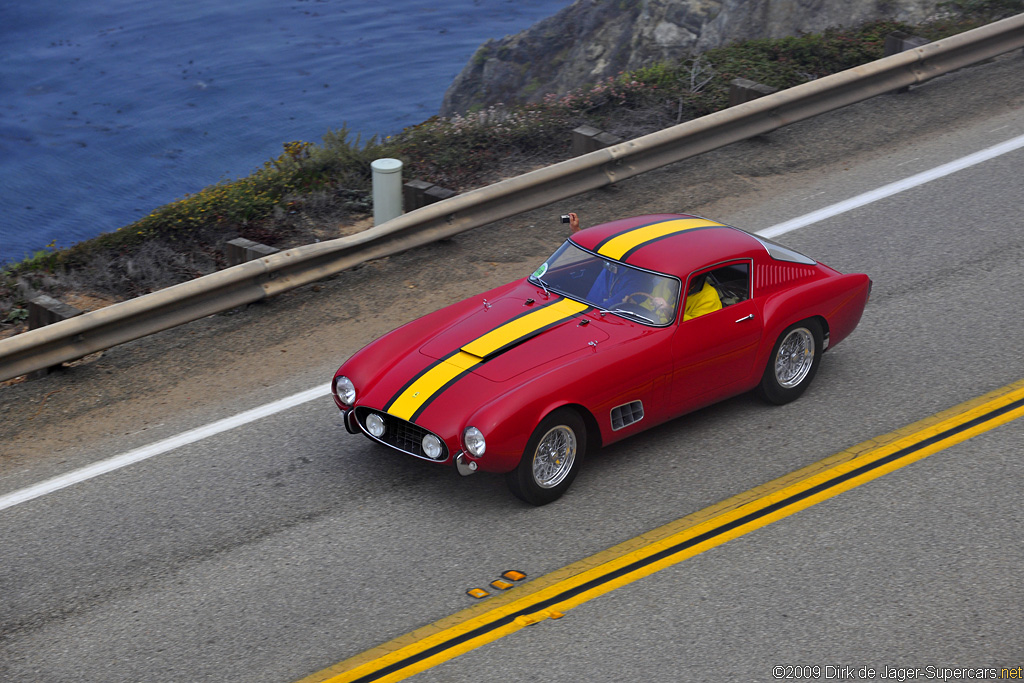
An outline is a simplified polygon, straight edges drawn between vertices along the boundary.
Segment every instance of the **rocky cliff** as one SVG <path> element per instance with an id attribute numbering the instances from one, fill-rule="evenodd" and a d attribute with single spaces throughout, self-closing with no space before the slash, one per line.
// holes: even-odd
<path id="1" fill-rule="evenodd" d="M 933 15 L 940 0 L 577 0 L 572 5 L 523 32 L 483 44 L 445 93 L 441 114 L 446 116 L 497 103 L 537 101 L 550 93 L 561 94 L 655 62 L 686 57 L 736 41 L 754 38 L 776 38 L 819 31 L 836 26 L 851 26 L 881 18 L 917 23 Z"/>

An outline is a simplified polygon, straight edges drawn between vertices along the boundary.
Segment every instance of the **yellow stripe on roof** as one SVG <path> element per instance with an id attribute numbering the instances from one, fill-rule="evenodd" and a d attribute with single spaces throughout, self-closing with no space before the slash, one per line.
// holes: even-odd
<path id="1" fill-rule="evenodd" d="M 620 260 L 630 251 L 649 242 L 678 233 L 697 228 L 708 227 L 725 227 L 720 223 L 700 218 L 687 218 L 670 220 L 637 228 L 624 233 L 610 239 L 598 249 L 598 253 L 609 258 Z"/>

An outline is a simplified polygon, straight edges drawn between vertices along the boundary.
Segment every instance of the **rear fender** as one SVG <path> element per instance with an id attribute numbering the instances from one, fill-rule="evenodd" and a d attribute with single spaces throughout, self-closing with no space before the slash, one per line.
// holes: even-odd
<path id="1" fill-rule="evenodd" d="M 813 318 L 819 318 L 824 332 L 829 333 L 829 348 L 833 347 L 844 339 L 853 331 L 860 319 L 867 301 L 870 284 L 869 278 L 863 274 L 848 274 L 815 281 L 769 296 L 763 305 L 764 333 L 756 367 L 764 369 L 776 341 L 785 329 L 798 322 Z"/>

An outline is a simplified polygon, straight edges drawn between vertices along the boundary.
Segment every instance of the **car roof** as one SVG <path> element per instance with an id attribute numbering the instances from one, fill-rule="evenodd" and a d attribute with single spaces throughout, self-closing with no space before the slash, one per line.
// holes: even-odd
<path id="1" fill-rule="evenodd" d="M 765 246 L 754 236 L 737 228 L 699 217 L 685 214 L 652 214 L 623 219 L 594 226 L 574 233 L 569 239 L 577 245 L 606 257 L 643 268 L 677 276 L 683 279 L 693 271 L 701 267 L 737 258 L 752 258 L 756 254 L 767 254 Z"/>

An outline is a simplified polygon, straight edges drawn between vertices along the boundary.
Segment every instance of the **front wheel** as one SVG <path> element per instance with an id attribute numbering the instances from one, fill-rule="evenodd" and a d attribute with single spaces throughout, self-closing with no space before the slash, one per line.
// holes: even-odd
<path id="1" fill-rule="evenodd" d="M 816 373 L 820 361 L 822 345 L 822 329 L 817 321 L 810 319 L 791 325 L 780 335 L 774 347 L 757 392 L 766 401 L 780 405 L 793 401 L 804 392 Z"/>
<path id="2" fill-rule="evenodd" d="M 526 502 L 538 506 L 547 504 L 559 498 L 569 487 L 579 471 L 586 449 L 586 430 L 583 420 L 576 411 L 568 408 L 561 408 L 548 415 L 535 429 L 528 442 L 518 466 L 506 475 L 507 484 L 514 495 Z"/>

